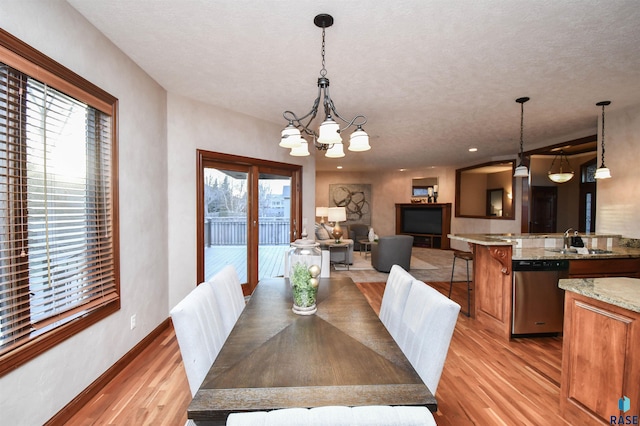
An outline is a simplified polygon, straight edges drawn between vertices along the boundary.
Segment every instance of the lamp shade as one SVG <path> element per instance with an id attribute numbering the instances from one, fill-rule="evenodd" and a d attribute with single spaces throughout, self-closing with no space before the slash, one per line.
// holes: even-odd
<path id="1" fill-rule="evenodd" d="M 521 164 L 515 169 L 514 177 L 527 177 L 529 176 L 528 169 L 527 167 Z"/>
<path id="2" fill-rule="evenodd" d="M 610 178 L 612 177 L 610 171 L 607 167 L 601 167 L 596 170 L 595 175 L 595 179 L 605 179 Z"/>
<path id="3" fill-rule="evenodd" d="M 281 135 L 281 140 L 278 146 L 285 148 L 293 148 L 301 146 L 301 140 L 302 140 L 300 132 L 293 124 L 289 124 L 286 128 L 282 130 Z"/>
<path id="4" fill-rule="evenodd" d="M 328 214 L 328 207 L 316 207 L 316 216 L 319 217 L 326 217 Z"/>
<path id="5" fill-rule="evenodd" d="M 348 150 L 356 152 L 363 151 L 371 150 L 371 146 L 369 144 L 369 137 L 367 133 L 359 126 L 350 136 L 350 142 Z"/>
<path id="6" fill-rule="evenodd" d="M 342 139 L 339 133 L 339 126 L 329 115 L 324 122 L 319 126 L 319 134 L 317 142 L 321 144 L 335 144 L 342 143 Z"/>
<path id="7" fill-rule="evenodd" d="M 326 151 L 325 156 L 329 158 L 340 158 L 345 156 L 343 144 L 341 143 L 335 143 Z"/>
<path id="8" fill-rule="evenodd" d="M 300 137 L 301 144 L 297 147 L 292 147 L 290 153 L 291 156 L 309 156 L 310 154 L 308 148 L 308 143 L 306 139 Z"/>
<path id="9" fill-rule="evenodd" d="M 328 210 L 328 220 L 334 222 L 346 221 L 346 208 L 344 207 L 329 207 Z"/>

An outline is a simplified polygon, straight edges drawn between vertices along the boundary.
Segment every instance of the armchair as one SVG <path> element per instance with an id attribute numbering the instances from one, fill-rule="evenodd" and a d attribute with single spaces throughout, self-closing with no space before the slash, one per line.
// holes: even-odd
<path id="1" fill-rule="evenodd" d="M 349 224 L 349 238 L 354 241 L 354 250 L 360 250 L 360 245 L 359 240 L 368 239 L 369 226 L 362 224 Z"/>
<path id="2" fill-rule="evenodd" d="M 371 263 L 373 268 L 381 272 L 389 272 L 395 263 L 408 271 L 410 268 L 410 264 L 413 242 L 413 236 L 407 235 L 394 235 L 390 236 L 380 237 L 377 244 L 372 244 L 371 249 Z"/>

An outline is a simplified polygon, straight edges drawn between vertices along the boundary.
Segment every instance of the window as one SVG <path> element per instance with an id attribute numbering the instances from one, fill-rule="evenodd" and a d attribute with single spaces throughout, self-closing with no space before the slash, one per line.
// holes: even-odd
<path id="1" fill-rule="evenodd" d="M 115 120 L 117 100 L 4 32 L 0 32 L 0 375 L 7 372 L 120 308 L 117 211 Z"/>

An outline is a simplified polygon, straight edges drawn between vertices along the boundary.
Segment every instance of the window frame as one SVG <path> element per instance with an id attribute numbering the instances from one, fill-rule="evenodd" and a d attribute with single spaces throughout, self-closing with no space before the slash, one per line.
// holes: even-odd
<path id="1" fill-rule="evenodd" d="M 113 247 L 113 263 L 116 297 L 102 306 L 89 310 L 71 310 L 71 319 L 56 327 L 42 334 L 35 332 L 35 336 L 0 356 L 0 377 L 13 370 L 65 340 L 84 330 L 120 309 L 120 270 L 119 245 L 118 158 L 118 99 L 52 59 L 28 45 L 4 30 L 0 28 L 0 61 L 38 80 L 111 116 L 112 127 L 111 132 L 111 176 L 110 185 L 112 202 L 110 211 Z"/>

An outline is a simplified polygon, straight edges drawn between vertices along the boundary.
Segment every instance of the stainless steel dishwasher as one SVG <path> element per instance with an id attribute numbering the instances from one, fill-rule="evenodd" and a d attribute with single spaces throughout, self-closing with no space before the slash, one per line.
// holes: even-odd
<path id="1" fill-rule="evenodd" d="M 558 287 L 558 280 L 568 276 L 569 260 L 514 260 L 512 264 L 513 274 L 513 302 L 512 325 L 512 335 L 529 335 L 538 334 L 561 333 L 563 328 L 564 300 L 564 291 Z"/>

